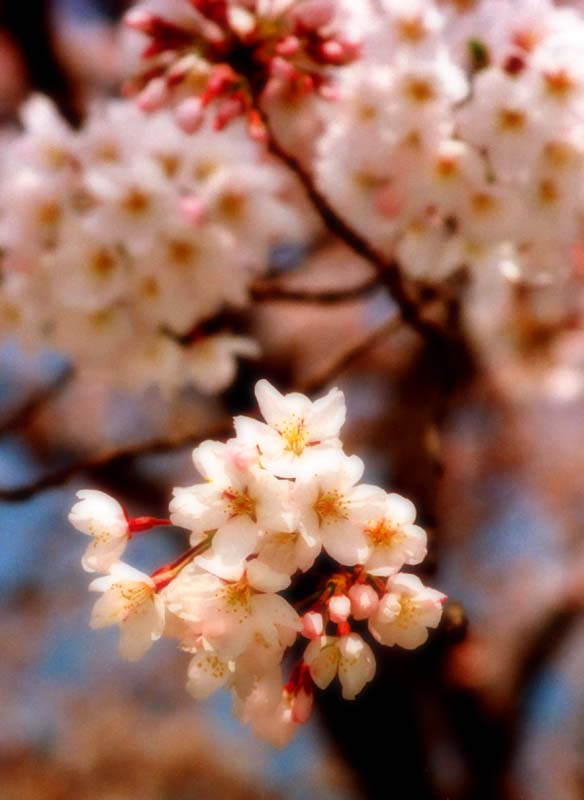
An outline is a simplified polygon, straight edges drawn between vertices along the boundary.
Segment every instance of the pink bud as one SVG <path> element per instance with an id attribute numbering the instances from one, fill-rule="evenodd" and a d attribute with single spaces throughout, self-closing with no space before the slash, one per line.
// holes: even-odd
<path id="1" fill-rule="evenodd" d="M 278 55 L 287 58 L 294 56 L 298 51 L 300 47 L 300 40 L 295 36 L 287 36 L 276 45 L 275 50 Z"/>
<path id="2" fill-rule="evenodd" d="M 308 0 L 301 5 L 296 13 L 296 17 L 306 28 L 313 29 L 318 29 L 330 23 L 334 17 L 335 9 L 335 3 L 331 0 Z"/>
<path id="3" fill-rule="evenodd" d="M 321 47 L 322 54 L 327 61 L 331 63 L 336 63 L 340 61 L 344 58 L 344 50 L 342 45 L 340 42 L 331 39 L 323 43 Z"/>
<path id="4" fill-rule="evenodd" d="M 324 627 L 323 622 L 323 618 L 321 614 L 317 612 L 311 612 L 309 611 L 304 614 L 301 619 L 302 629 L 302 634 L 308 639 L 315 639 L 322 635 Z"/>
<path id="5" fill-rule="evenodd" d="M 189 195 L 182 198 L 180 202 L 180 209 L 186 221 L 193 225 L 198 226 L 204 222 L 206 210 L 205 205 L 201 199 L 193 195 Z"/>
<path id="6" fill-rule="evenodd" d="M 351 612 L 351 600 L 345 595 L 335 595 L 328 601 L 328 608 L 331 621 L 338 624 L 341 623 L 346 622 Z"/>
<path id="7" fill-rule="evenodd" d="M 161 78 L 157 78 L 150 81 L 137 98 L 137 104 L 140 109 L 147 112 L 158 110 L 165 102 L 168 95 L 168 91 L 166 81 Z"/>
<path id="8" fill-rule="evenodd" d="M 294 697 L 292 708 L 292 717 L 293 721 L 299 724 L 306 723 L 310 717 L 313 705 L 313 694 L 312 687 L 308 690 L 303 687 L 301 687 Z"/>
<path id="9" fill-rule="evenodd" d="M 292 79 L 297 73 L 297 71 L 295 67 L 283 58 L 276 57 L 270 60 L 270 74 L 274 77 L 286 80 Z"/>
<path id="10" fill-rule="evenodd" d="M 348 592 L 351 602 L 351 613 L 355 620 L 361 620 L 369 618 L 376 609 L 379 603 L 379 599 L 376 591 L 371 586 L 364 584 L 354 584 Z"/>
<path id="11" fill-rule="evenodd" d="M 152 13 L 145 10 L 138 9 L 128 12 L 124 17 L 124 23 L 133 29 L 141 32 L 147 34 L 151 33 L 155 17 Z"/>
<path id="12" fill-rule="evenodd" d="M 175 110 L 175 118 L 180 128 L 187 133 L 193 133 L 199 128 L 203 120 L 203 113 L 200 100 L 197 98 L 190 98 L 180 103 Z"/>

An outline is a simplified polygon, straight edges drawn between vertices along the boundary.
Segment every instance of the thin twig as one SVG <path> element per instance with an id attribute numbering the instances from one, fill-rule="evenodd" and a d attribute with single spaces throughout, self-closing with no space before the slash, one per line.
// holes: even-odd
<path id="1" fill-rule="evenodd" d="M 0 435 L 1 435 L 15 428 L 24 426 L 28 422 L 43 408 L 48 401 L 52 400 L 62 392 L 72 379 L 74 372 L 73 367 L 66 367 L 52 383 L 36 392 L 11 414 L 7 415 L 4 419 L 0 419 Z"/>
<path id="2" fill-rule="evenodd" d="M 292 289 L 282 285 L 279 281 L 264 280 L 256 281 L 251 288 L 251 297 L 258 302 L 273 301 L 295 302 L 318 305 L 327 305 L 354 301 L 368 296 L 380 287 L 380 280 L 377 274 L 358 286 L 337 290 L 330 290 Z"/>
<path id="3" fill-rule="evenodd" d="M 318 392 L 325 388 L 333 378 L 386 338 L 400 329 L 403 323 L 401 315 L 397 315 L 369 333 L 357 343 L 346 350 L 331 363 L 314 375 L 300 384 L 298 390 L 303 392 L 310 393 Z"/>
<path id="4" fill-rule="evenodd" d="M 225 435 L 230 432 L 232 425 L 231 420 L 224 420 L 202 434 L 189 433 L 182 437 L 171 439 L 154 439 L 126 447 L 111 449 L 88 458 L 80 460 L 48 473 L 29 483 L 12 488 L 0 488 L 0 501 L 21 501 L 26 500 L 38 493 L 52 488 L 60 487 L 80 472 L 100 470 L 116 462 L 164 452 L 187 445 L 195 445 L 210 437 Z"/>
<path id="5" fill-rule="evenodd" d="M 429 342 L 442 342 L 444 334 L 440 327 L 422 315 L 422 310 L 408 292 L 398 262 L 392 258 L 387 258 L 376 250 L 365 238 L 351 227 L 332 207 L 324 196 L 318 191 L 311 176 L 298 159 L 281 146 L 274 134 L 265 113 L 263 117 L 266 129 L 268 150 L 294 173 L 302 185 L 308 198 L 329 230 L 355 252 L 373 266 L 381 283 L 386 286 L 399 308 L 402 319 Z"/>

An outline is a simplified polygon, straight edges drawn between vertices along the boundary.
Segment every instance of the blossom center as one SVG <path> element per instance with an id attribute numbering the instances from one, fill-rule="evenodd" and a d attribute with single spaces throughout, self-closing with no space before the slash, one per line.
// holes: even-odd
<path id="1" fill-rule="evenodd" d="M 150 207 L 150 199 L 146 193 L 136 188 L 131 188 L 122 201 L 122 207 L 124 211 L 133 216 L 139 217 L 148 211 Z"/>
<path id="2" fill-rule="evenodd" d="M 249 516 L 255 523 L 256 519 L 256 501 L 248 493 L 246 488 L 239 491 L 230 487 L 224 491 L 222 496 L 227 502 L 230 517 L 243 516 Z"/>
<path id="3" fill-rule="evenodd" d="M 97 278 L 106 280 L 110 277 L 116 266 L 115 260 L 111 253 L 106 248 L 99 248 L 90 256 L 90 263 L 91 269 Z"/>
<path id="4" fill-rule="evenodd" d="M 227 584 L 222 591 L 225 606 L 227 611 L 234 612 L 243 610 L 248 614 L 250 610 L 251 588 L 246 582 L 241 581 L 231 584 Z"/>
<path id="5" fill-rule="evenodd" d="M 324 492 L 320 491 L 316 501 L 315 502 L 313 508 L 319 519 L 319 523 L 339 521 L 343 519 L 348 519 L 347 508 L 347 503 L 342 494 L 337 489 Z"/>
<path id="6" fill-rule="evenodd" d="M 370 540 L 373 545 L 388 547 L 393 547 L 402 543 L 406 537 L 401 527 L 384 519 L 382 519 L 377 522 L 369 526 L 364 530 L 365 534 Z"/>
<path id="7" fill-rule="evenodd" d="M 412 100 L 418 103 L 425 103 L 435 98 L 435 90 L 431 83 L 427 80 L 420 78 L 415 78 L 408 81 L 405 90 L 406 95 Z"/>
<path id="8" fill-rule="evenodd" d="M 564 98 L 574 89 L 574 83 L 568 72 L 564 69 L 559 69 L 557 70 L 544 73 L 544 78 L 546 86 L 550 94 L 560 99 Z"/>
<path id="9" fill-rule="evenodd" d="M 526 116 L 522 111 L 510 108 L 505 108 L 500 110 L 498 116 L 500 129 L 507 132 L 516 133 L 521 131 L 524 129 L 526 122 Z"/>
<path id="10" fill-rule="evenodd" d="M 427 31 L 423 19 L 419 16 L 408 18 L 403 18 L 399 20 L 397 26 L 399 35 L 403 40 L 414 43 L 419 42 L 425 38 Z"/>
<path id="11" fill-rule="evenodd" d="M 301 455 L 308 442 L 308 431 L 304 419 L 293 416 L 279 430 L 279 432 L 286 442 L 286 449 L 298 456 Z"/>
<path id="12" fill-rule="evenodd" d="M 112 613 L 112 619 L 119 619 L 124 621 L 139 607 L 153 595 L 154 591 L 152 587 L 144 583 L 135 582 L 131 583 L 114 583 L 111 588 L 116 591 L 119 595 L 121 603 L 120 608 Z"/>
<path id="13" fill-rule="evenodd" d="M 405 629 L 415 623 L 421 612 L 421 610 L 417 602 L 413 598 L 403 595 L 399 599 L 400 605 L 400 612 L 398 618 L 396 619 L 396 623 L 401 629 Z"/>

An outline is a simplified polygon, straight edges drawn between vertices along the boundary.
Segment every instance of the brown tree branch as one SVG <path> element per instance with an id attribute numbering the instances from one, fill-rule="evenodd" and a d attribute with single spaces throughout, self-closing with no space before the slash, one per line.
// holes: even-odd
<path id="1" fill-rule="evenodd" d="M 266 280 L 257 280 L 251 287 L 251 297 L 258 302 L 268 302 L 275 301 L 294 302 L 318 305 L 329 305 L 354 301 L 368 296 L 381 287 L 378 274 L 358 286 L 337 290 L 292 289 L 282 285 L 280 281 Z"/>
<path id="2" fill-rule="evenodd" d="M 399 314 L 372 331 L 368 332 L 366 336 L 343 352 L 331 363 L 303 382 L 297 388 L 298 392 L 315 393 L 324 389 L 334 377 L 352 364 L 387 337 L 399 330 L 403 323 L 403 319 Z"/>
<path id="3" fill-rule="evenodd" d="M 422 309 L 409 293 L 398 263 L 394 258 L 387 258 L 373 247 L 366 238 L 352 228 L 334 209 L 316 187 L 312 177 L 296 157 L 281 146 L 272 130 L 267 116 L 263 114 L 264 125 L 266 129 L 268 150 L 294 173 L 300 182 L 309 200 L 331 233 L 341 240 L 357 254 L 373 266 L 381 284 L 386 287 L 397 304 L 403 320 L 415 330 L 426 340 L 431 343 L 442 343 L 445 335 L 440 326 L 423 316 Z"/>
<path id="4" fill-rule="evenodd" d="M 37 479 L 21 486 L 0 488 L 0 501 L 25 501 L 38 493 L 52 488 L 59 487 L 79 473 L 86 471 L 98 471 L 116 462 L 164 452 L 176 448 L 188 445 L 195 446 L 205 439 L 216 436 L 226 435 L 231 431 L 232 423 L 230 419 L 222 421 L 202 434 L 190 434 L 172 439 L 164 438 L 154 439 L 125 447 L 107 450 L 90 457 L 78 460 L 63 467 L 42 475 Z"/>
<path id="5" fill-rule="evenodd" d="M 71 380 L 74 374 L 74 369 L 68 366 L 52 383 L 36 392 L 12 413 L 0 420 L 0 435 L 18 427 L 25 425 L 44 407 L 47 402 L 53 399 L 57 396 L 64 390 Z"/>

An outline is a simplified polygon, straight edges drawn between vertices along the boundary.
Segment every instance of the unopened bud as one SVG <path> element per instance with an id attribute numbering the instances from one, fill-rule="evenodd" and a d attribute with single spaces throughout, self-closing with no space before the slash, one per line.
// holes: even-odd
<path id="1" fill-rule="evenodd" d="M 317 612 L 306 612 L 301 619 L 302 628 L 301 633 L 307 638 L 312 640 L 317 638 L 323 634 L 324 627 L 323 622 L 323 618 L 321 614 Z"/>
<path id="2" fill-rule="evenodd" d="M 351 612 L 351 600 L 345 595 L 335 595 L 328 601 L 328 607 L 330 618 L 333 623 L 341 623 L 346 622 Z"/>
<path id="3" fill-rule="evenodd" d="M 379 603 L 379 598 L 377 593 L 371 586 L 364 584 L 356 584 L 351 587 L 348 594 L 351 601 L 351 612 L 354 619 L 359 620 L 368 619 L 377 608 Z"/>

